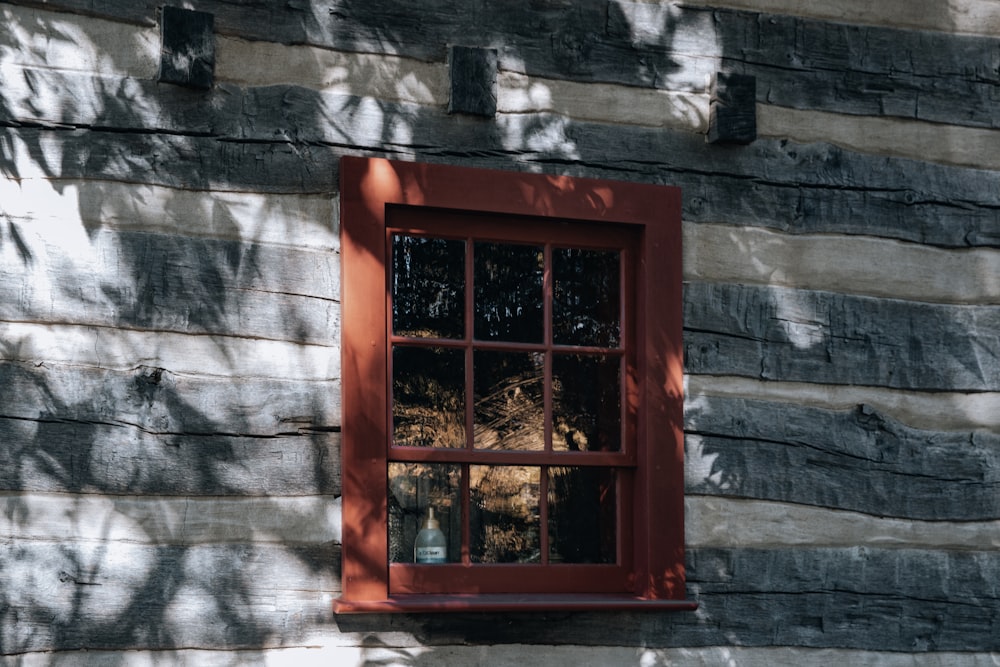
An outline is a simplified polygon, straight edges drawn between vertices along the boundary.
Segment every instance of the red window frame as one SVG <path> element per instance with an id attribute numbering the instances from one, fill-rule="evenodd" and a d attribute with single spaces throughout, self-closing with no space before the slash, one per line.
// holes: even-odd
<path id="1" fill-rule="evenodd" d="M 333 604 L 336 613 L 474 610 L 587 609 L 693 609 L 695 604 L 685 599 L 684 575 L 680 190 L 674 187 L 392 161 L 375 158 L 343 157 L 340 164 L 342 296 L 342 596 Z M 406 210 L 407 231 L 423 212 L 438 210 L 466 213 L 478 239 L 504 218 L 529 218 L 543 239 L 547 228 L 586 244 L 597 222 L 629 238 L 624 256 L 635 265 L 626 272 L 635 279 L 626 295 L 631 299 L 631 358 L 623 397 L 634 439 L 617 453 L 586 453 L 613 465 L 634 465 L 618 499 L 630 524 L 620 526 L 620 556 L 618 565 L 491 565 L 477 564 L 419 565 L 388 562 L 387 465 L 392 460 L 448 460 L 455 451 L 391 451 L 389 356 L 392 339 L 387 291 L 388 238 L 393 210 Z M 532 464 L 565 465 L 565 453 L 535 453 Z M 476 459 L 510 462 L 509 452 L 461 452 Z"/>

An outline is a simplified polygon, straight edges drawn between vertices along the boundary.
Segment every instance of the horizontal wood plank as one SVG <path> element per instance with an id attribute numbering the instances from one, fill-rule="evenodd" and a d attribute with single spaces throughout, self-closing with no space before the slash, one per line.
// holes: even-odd
<path id="1" fill-rule="evenodd" d="M 314 11 L 310 2 L 279 10 L 259 1 L 233 6 L 220 1 L 200 3 L 199 9 L 213 13 L 219 34 L 291 44 L 301 43 L 367 53 L 385 53 L 444 63 L 446 45 L 460 34 L 467 43 L 499 48 L 501 68 L 530 75 L 703 92 L 715 71 L 733 69 L 758 76 L 758 100 L 796 108 L 903 117 L 981 127 L 1000 127 L 1000 113 L 992 102 L 997 75 L 996 37 L 912 31 L 710 7 L 658 6 L 645 2 L 593 2 L 538 8 L 526 0 L 520 6 L 483 6 L 475 12 L 456 11 L 450 0 L 410 1 L 403 3 L 361 3 L 342 6 L 336 12 Z M 155 21 L 157 5 L 149 0 L 135 3 L 109 2 L 97 7 L 84 0 L 35 1 L 28 4 L 93 14 L 149 25 Z"/>
<path id="2" fill-rule="evenodd" d="M 688 552 L 689 590 L 700 605 L 699 612 L 466 615 L 342 616 L 335 619 L 339 631 L 347 636 L 376 636 L 387 631 L 414 635 L 429 649 L 457 644 L 496 644 L 675 647 L 772 646 L 882 650 L 997 651 L 999 556 L 993 551 L 955 552 L 857 547 L 842 549 L 759 550 L 751 549 L 693 549 Z M 170 649 L 180 645 L 192 648 L 258 648 L 304 643 L 330 621 L 329 598 L 337 593 L 337 546 L 285 547 L 269 545 L 165 546 L 115 544 L 115 550 L 99 545 L 29 542 L 0 545 L 0 562 L 13 581 L 0 595 L 33 612 L 17 625 L 11 616 L 2 616 L 6 653 L 89 648 Z"/>
<path id="3" fill-rule="evenodd" d="M 192 335 L 161 331 L 142 331 L 119 328 L 0 321 L 0 360 L 45 365 L 74 365 L 123 371 L 136 370 L 142 367 L 161 368 L 183 375 L 292 380 L 306 382 L 325 382 L 340 378 L 340 353 L 332 340 L 329 345 L 308 345 L 271 340 L 219 335 Z"/>
<path id="4" fill-rule="evenodd" d="M 7 539 L 22 541 L 51 541 L 96 543 L 105 542 L 165 545 L 249 544 L 320 545 L 341 540 L 340 501 L 331 495 L 289 497 L 270 494 L 266 497 L 237 498 L 221 497 L 130 496 L 63 493 L 0 493 L 0 533 Z"/>
<path id="5" fill-rule="evenodd" d="M 694 374 L 723 374 L 784 381 L 871 385 L 904 389 L 946 391 L 997 391 L 1000 387 L 1000 359 L 992 351 L 1000 349 L 1000 307 L 939 305 L 774 287 L 694 282 L 685 286 L 684 318 L 685 336 L 685 371 Z"/>
<path id="6" fill-rule="evenodd" d="M 870 404 L 876 411 L 908 426 L 929 431 L 983 431 L 1000 432 L 1000 392 L 975 393 L 910 391 L 854 385 L 834 385 L 803 382 L 781 382 L 733 376 L 688 375 L 685 379 L 686 403 L 694 408 L 706 397 L 743 398 L 815 407 L 830 410 L 850 411 L 860 404 Z"/>
<path id="7" fill-rule="evenodd" d="M 81 247 L 80 230 L 73 220 L 41 226 L 9 224 L 0 237 L 16 237 L 19 243 L 4 243 L 0 249 L 0 319 L 8 321 L 36 321 L 181 332 L 230 335 L 328 345 L 339 337 L 339 265 L 336 254 L 230 241 L 138 232 L 101 230 L 92 232 Z"/>
<path id="8" fill-rule="evenodd" d="M 245 664 L 279 665 L 293 664 L 299 667 L 318 667 L 334 664 L 340 667 L 361 667 L 372 664 L 418 663 L 423 660 L 432 660 L 441 667 L 461 667 L 489 662 L 494 665 L 510 666 L 524 664 L 526 654 L 548 667 L 576 667 L 587 664 L 610 665 L 639 664 L 683 665 L 687 667 L 716 667 L 722 663 L 751 667 L 818 665 L 850 665 L 859 667 L 993 667 L 1000 654 L 937 651 L 908 653 L 872 650 L 721 646 L 717 647 L 662 648 L 546 646 L 513 643 L 486 647 L 450 645 L 428 648 L 394 634 L 371 635 L 381 646 L 345 646 L 333 641 L 311 638 L 308 646 L 240 651 L 237 658 Z M 201 649 L 168 649 L 159 651 L 132 651 L 128 653 L 130 665 L 150 667 L 166 663 L 212 667 L 232 667 L 233 654 Z M 119 659 L 120 655 L 110 651 L 89 650 L 60 653 L 54 664 L 48 652 L 18 655 L 19 667 L 65 667 L 103 667 Z"/>
<path id="9" fill-rule="evenodd" d="M 687 548 L 754 548 L 849 547 L 860 545 L 878 548 L 904 548 L 958 550 L 981 550 L 1000 549 L 1000 520 L 982 521 L 925 521 L 885 517 L 879 508 L 873 508 L 872 513 L 852 512 L 784 502 L 762 501 L 733 496 L 710 496 L 690 494 L 685 499 L 685 543 Z M 701 463 L 696 457 L 691 463 L 697 468 Z"/>
<path id="10" fill-rule="evenodd" d="M 861 512 L 886 517 L 942 521 L 987 521 L 1000 519 L 1000 436 L 982 432 L 931 432 L 909 428 L 863 405 L 848 413 L 771 402 L 706 396 L 686 410 L 686 492 L 781 501 Z"/>

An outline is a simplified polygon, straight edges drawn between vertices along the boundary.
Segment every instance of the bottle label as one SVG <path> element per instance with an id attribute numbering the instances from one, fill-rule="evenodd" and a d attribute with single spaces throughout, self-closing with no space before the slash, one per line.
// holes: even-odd
<path id="1" fill-rule="evenodd" d="M 418 563 L 446 563 L 446 548 L 439 546 L 432 546 L 428 547 L 417 547 L 415 550 L 415 561 Z"/>

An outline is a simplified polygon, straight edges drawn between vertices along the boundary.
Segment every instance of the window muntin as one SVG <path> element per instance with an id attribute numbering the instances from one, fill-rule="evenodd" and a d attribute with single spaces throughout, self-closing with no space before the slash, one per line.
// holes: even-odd
<path id="1" fill-rule="evenodd" d="M 562 609 L 691 609 L 695 605 L 684 600 L 680 205 L 679 190 L 670 187 L 387 161 L 382 159 L 344 158 L 341 163 L 343 441 L 343 593 L 334 605 L 337 612 Z M 467 395 L 462 403 L 442 401 L 463 414 L 465 433 L 442 442 L 431 436 L 435 423 L 418 424 L 392 413 L 392 346 L 462 351 L 465 375 L 472 373 L 472 332 L 455 333 L 455 305 L 473 313 L 471 290 L 458 297 L 447 290 L 424 293 L 425 313 L 394 327 L 389 295 L 390 260 L 387 213 L 396 207 L 457 213 L 474 218 L 475 242 L 511 242 L 509 221 L 530 216 L 537 236 L 513 240 L 549 248 L 544 251 L 557 258 L 561 248 L 605 251 L 616 243 L 590 243 L 592 228 L 625 228 L 636 244 L 632 256 L 618 269 L 635 283 L 619 292 L 632 302 L 612 306 L 633 315 L 618 333 L 573 325 L 590 317 L 582 290 L 613 290 L 600 281 L 576 282 L 553 269 L 545 290 L 554 295 L 543 316 L 543 342 L 479 341 L 481 350 L 546 353 L 551 381 L 542 402 L 550 419 L 577 419 L 574 428 L 586 430 L 588 447 L 574 449 L 549 428 L 544 449 L 523 451 L 472 448 L 474 403 Z M 550 564 L 484 563 L 469 564 L 415 565 L 401 561 L 390 565 L 389 523 L 407 516 L 389 505 L 389 466 L 440 466 L 438 497 L 459 497 L 451 505 L 468 502 L 454 471 L 473 466 L 519 466 L 538 469 L 539 486 L 564 484 L 553 471 L 582 469 L 602 471 L 605 479 L 582 484 L 581 498 L 606 498 L 612 487 L 615 503 L 605 502 L 598 514 L 618 520 L 613 530 L 594 528 L 589 535 L 619 534 L 615 564 L 607 564 L 608 547 L 566 547 L 566 513 L 557 494 L 538 494 L 539 547 Z M 584 377 L 618 368 L 621 425 L 608 418 L 615 400 L 561 396 L 554 388 L 560 375 Z M 619 358 L 570 372 L 559 356 Z M 622 432 L 619 448 L 590 449 L 593 439 L 607 439 L 608 432 Z M 389 446 L 400 423 L 418 436 L 411 444 Z M 449 539 L 469 546 L 471 529 L 465 520 Z M 602 417 L 587 424 L 577 415 L 603 403 Z M 519 588 L 510 588 L 510 579 L 481 574 L 516 569 Z M 448 372 L 435 372 L 420 381 L 456 384 Z M 432 271 L 424 270 L 428 283 L 449 284 Z M 414 236 L 436 236 L 420 226 L 406 230 Z M 562 563 L 562 552 L 590 562 Z M 572 339 L 576 329 L 598 337 Z M 460 392 L 469 392 L 472 379 L 465 378 Z M 442 237 L 465 242 L 470 234 Z M 439 516 L 442 528 L 455 519 Z M 587 257 L 597 264 L 603 255 Z"/>

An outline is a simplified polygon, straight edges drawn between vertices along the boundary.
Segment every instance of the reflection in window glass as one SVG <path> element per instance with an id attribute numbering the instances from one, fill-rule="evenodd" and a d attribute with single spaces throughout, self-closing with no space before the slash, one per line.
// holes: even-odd
<path id="1" fill-rule="evenodd" d="M 477 339 L 540 343 L 543 338 L 543 273 L 544 253 L 542 247 L 499 243 L 476 242 L 474 246 L 475 321 L 474 334 Z"/>
<path id="2" fill-rule="evenodd" d="M 473 562 L 488 563 L 520 563 L 540 561 L 539 514 L 539 496 L 540 468 L 525 466 L 491 466 L 475 465 L 470 467 L 470 557 Z"/>
<path id="3" fill-rule="evenodd" d="M 393 444 L 399 446 L 430 447 L 465 447 L 464 355 L 463 350 L 427 347 L 394 346 L 392 358 L 392 388 Z"/>
<path id="4" fill-rule="evenodd" d="M 543 355 L 539 353 L 487 351 L 477 350 L 474 354 L 474 391 L 475 447 L 482 449 L 532 450 L 544 450 Z"/>
<path id="5" fill-rule="evenodd" d="M 620 286 L 619 252 L 565 248 L 553 249 L 552 257 L 554 284 L 553 317 L 553 341 L 558 344 L 615 347 L 620 343 Z"/>
<path id="6" fill-rule="evenodd" d="M 554 467 L 549 469 L 548 498 L 549 559 L 553 563 L 616 563 L 616 508 L 615 475 L 613 471 L 605 468 L 575 467 Z"/>
<path id="7" fill-rule="evenodd" d="M 445 538 L 447 563 L 461 561 L 461 539 L 462 527 L 460 493 L 461 483 L 460 465 L 389 462 L 388 467 L 388 541 L 390 562 L 414 562 L 414 546 L 418 533 L 427 521 L 431 508 Z"/>
<path id="8" fill-rule="evenodd" d="M 556 354 L 553 358 L 553 433 L 552 437 L 553 449 L 565 451 L 621 451 L 621 435 L 620 358 L 615 356 L 595 355 L 568 355 Z"/>
<path id="9" fill-rule="evenodd" d="M 392 312 L 393 332 L 398 335 L 417 337 L 462 338 L 464 331 L 464 269 L 465 241 L 395 235 L 392 238 Z"/>

